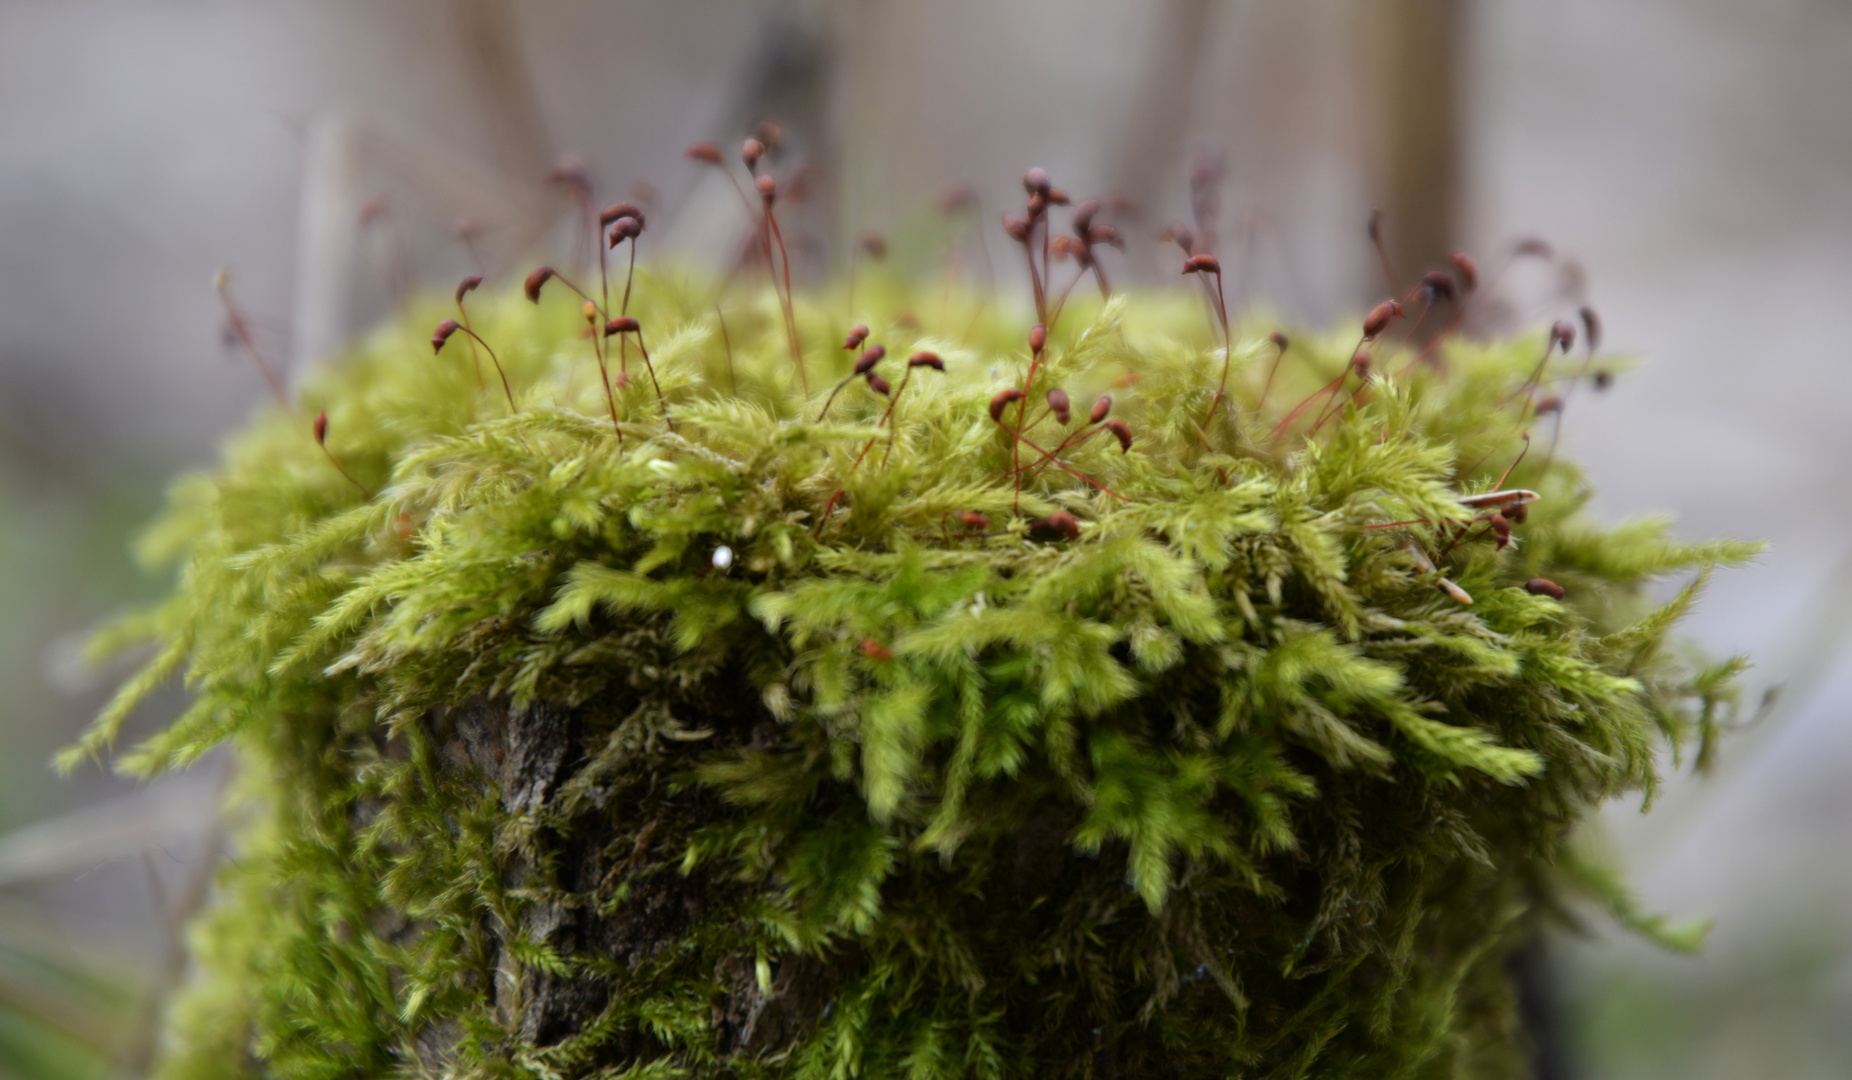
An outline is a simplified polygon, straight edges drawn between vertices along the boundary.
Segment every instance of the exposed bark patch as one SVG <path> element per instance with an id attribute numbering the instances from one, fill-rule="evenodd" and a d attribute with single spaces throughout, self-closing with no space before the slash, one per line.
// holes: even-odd
<path id="1" fill-rule="evenodd" d="M 712 1012 L 719 1050 L 724 1054 L 762 1056 L 792 1045 L 812 1030 L 835 991 L 836 979 L 831 969 L 811 956 L 792 957 L 774 967 L 770 995 L 759 987 L 754 956 L 736 953 L 722 959 L 715 969 L 715 981 L 723 992 Z"/>

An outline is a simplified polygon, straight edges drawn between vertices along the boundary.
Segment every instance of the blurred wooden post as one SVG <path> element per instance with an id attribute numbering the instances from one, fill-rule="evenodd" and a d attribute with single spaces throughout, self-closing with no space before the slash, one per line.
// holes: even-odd
<path id="1" fill-rule="evenodd" d="M 452 0 L 450 5 L 463 65 L 481 108 L 477 115 L 502 173 L 519 181 L 539 182 L 553 162 L 554 151 L 530 69 L 521 46 L 520 24 L 513 0 Z"/>
<path id="2" fill-rule="evenodd" d="M 1380 207 L 1384 214 L 1384 234 L 1404 290 L 1426 269 L 1442 265 L 1457 246 L 1461 195 L 1461 108 L 1464 0 L 1384 0 L 1380 22 L 1369 20 L 1384 31 L 1385 170 Z"/>
<path id="3" fill-rule="evenodd" d="M 1116 159 L 1115 189 L 1129 196 L 1142 213 L 1155 217 L 1164 208 L 1166 190 L 1182 191 L 1185 175 L 1181 166 L 1183 143 L 1191 116 L 1193 97 L 1214 10 L 1210 0 L 1164 0 L 1151 5 L 1148 22 L 1151 27 L 1150 43 L 1141 68 L 1130 119 Z"/>

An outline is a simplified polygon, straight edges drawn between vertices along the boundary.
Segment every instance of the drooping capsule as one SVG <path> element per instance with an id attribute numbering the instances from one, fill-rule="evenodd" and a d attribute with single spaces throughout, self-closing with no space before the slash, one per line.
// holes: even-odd
<path id="1" fill-rule="evenodd" d="M 1062 388 L 1051 388 L 1047 393 L 1046 397 L 1049 407 L 1057 422 L 1065 426 L 1071 421 L 1071 404 L 1069 396 Z"/>
<path id="2" fill-rule="evenodd" d="M 1586 345 L 1591 353 L 1599 349 L 1602 336 L 1602 323 L 1597 313 L 1590 306 L 1582 306 L 1578 311 L 1584 327 Z"/>
<path id="3" fill-rule="evenodd" d="M 994 395 L 989 404 L 989 413 L 994 423 L 1000 423 L 1003 410 L 1010 404 L 1023 400 L 1027 395 L 1020 389 L 1012 387 L 999 391 Z"/>
<path id="4" fill-rule="evenodd" d="M 611 225 L 619 219 L 626 216 L 636 218 L 640 223 L 642 219 L 642 212 L 636 205 L 625 202 L 609 204 L 601 210 L 599 216 L 600 225 L 607 227 Z"/>
<path id="5" fill-rule="evenodd" d="M 1560 346 L 1562 352 L 1567 354 L 1572 347 L 1576 337 L 1576 327 L 1567 321 L 1559 320 L 1552 325 L 1552 343 Z"/>
<path id="6" fill-rule="evenodd" d="M 460 328 L 460 323 L 453 319 L 445 319 L 436 326 L 431 341 L 434 353 L 440 352 L 449 338 Z"/>

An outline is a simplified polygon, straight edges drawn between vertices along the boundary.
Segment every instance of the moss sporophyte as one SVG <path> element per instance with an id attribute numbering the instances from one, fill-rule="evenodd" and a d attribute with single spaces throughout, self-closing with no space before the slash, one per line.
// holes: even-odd
<path id="1" fill-rule="evenodd" d="M 1698 663 L 1667 640 L 1711 566 L 1749 559 L 1749 544 L 1679 542 L 1661 520 L 1595 523 L 1582 471 L 1555 452 L 1522 455 L 1537 402 L 1589 376 L 1560 331 L 1489 342 L 1459 332 L 1478 280 L 1469 260 L 1372 312 L 1362 330 L 1293 334 L 1227 308 L 1214 257 L 1181 243 L 1198 290 L 1111 292 L 1094 249 L 1118 238 L 1091 203 L 1076 240 L 1047 242 L 1061 192 L 1032 173 L 1026 213 L 1007 222 L 1033 274 L 1033 318 L 976 291 L 863 272 L 846 349 L 842 291 L 790 292 L 782 272 L 721 292 L 699 277 L 640 261 L 614 293 L 478 283 L 422 300 L 302 389 L 326 420 L 285 401 L 231 441 L 215 471 L 180 481 L 145 553 L 181 568 L 173 594 L 107 634 L 106 647 L 151 640 L 158 651 L 64 762 L 108 754 L 130 709 L 176 673 L 195 694 L 182 718 L 114 759 L 136 776 L 180 767 L 229 742 L 243 766 L 230 808 L 240 839 L 192 939 L 197 972 L 169 1017 L 162 1076 L 907 1077 L 1507 1076 L 1526 1070 L 1506 960 L 1542 916 L 1589 889 L 1632 923 L 1672 937 L 1565 847 L 1576 823 L 1607 798 L 1652 788 L 1666 747 L 1707 760 L 1743 662 Z M 750 252 L 776 266 L 775 184 L 764 184 Z M 1099 290 L 1050 289 L 1064 249 Z M 621 207 L 599 227 L 635 245 L 644 218 Z M 1654 605 L 1647 584 L 1683 572 L 1693 579 L 1669 604 Z M 649 379 L 626 377 L 632 337 Z"/>

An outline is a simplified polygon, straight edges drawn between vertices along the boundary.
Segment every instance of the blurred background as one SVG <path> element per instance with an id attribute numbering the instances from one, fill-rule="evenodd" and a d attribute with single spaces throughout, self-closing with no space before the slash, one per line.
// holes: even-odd
<path id="1" fill-rule="evenodd" d="M 759 120 L 783 124 L 786 159 L 812 175 L 795 261 L 812 276 L 843 269 L 864 229 L 895 239 L 895 259 L 936 259 L 955 229 L 976 267 L 975 226 L 947 221 L 935 205 L 953 185 L 972 184 L 991 258 L 1006 255 L 996 219 L 1033 163 L 1075 194 L 1124 193 L 1132 242 L 1114 268 L 1132 281 L 1172 272 L 1154 234 L 1189 208 L 1190 175 L 1220 175 L 1213 221 L 1240 295 L 1302 322 L 1353 314 L 1382 291 L 1364 226 L 1377 206 L 1395 259 L 1411 269 L 1461 247 L 1496 269 L 1522 238 L 1543 238 L 1554 254 L 1513 269 L 1514 317 L 1556 318 L 1584 298 L 1603 314 L 1607 348 L 1640 360 L 1607 394 L 1578 396 L 1565 441 L 1592 468 L 1603 516 L 1669 512 L 1687 535 L 1767 538 L 1761 565 L 1717 579 L 1689 629 L 1709 651 L 1753 654 L 1748 700 L 1779 686 L 1777 702 L 1729 744 L 1715 776 L 1672 783 L 1650 818 L 1616 805 L 1607 828 L 1649 907 L 1717 920 L 1704 956 L 1671 957 L 1605 929 L 1555 942 L 1545 958 L 1555 1078 L 1852 1076 L 1852 695 L 1852 543 L 1846 538 L 1852 390 L 1852 3 L 1847 0 L 891 0 L 61 0 L 0 0 L 0 817 L 0 1075 L 80 1078 L 139 1075 L 148 1060 L 155 1007 L 185 968 L 174 929 L 201 900 L 221 844 L 210 816 L 224 761 L 138 789 L 92 768 L 61 781 L 46 761 L 84 725 L 125 669 L 89 670 L 80 660 L 85 633 L 163 583 L 132 563 L 128 543 L 176 470 L 201 464 L 267 391 L 229 341 L 211 281 L 223 266 L 263 348 L 297 374 L 379 319 L 406 288 L 449 285 L 478 265 L 495 281 L 543 250 L 568 251 L 577 209 L 549 171 L 571 154 L 602 199 L 646 202 L 655 249 L 720 263 L 733 237 L 702 228 L 735 196 L 680 153 L 696 139 L 732 147 Z M 170 716 L 179 692 L 136 722 L 144 732 Z"/>

